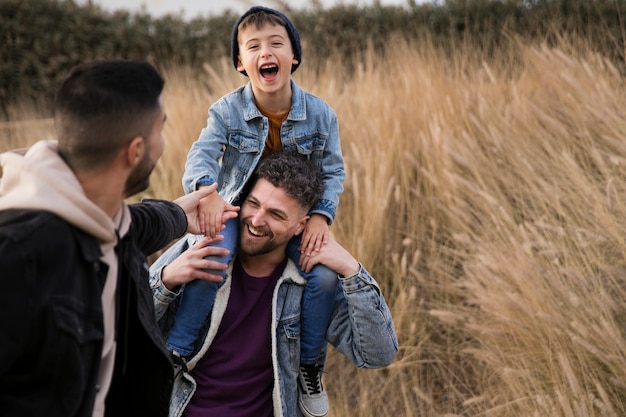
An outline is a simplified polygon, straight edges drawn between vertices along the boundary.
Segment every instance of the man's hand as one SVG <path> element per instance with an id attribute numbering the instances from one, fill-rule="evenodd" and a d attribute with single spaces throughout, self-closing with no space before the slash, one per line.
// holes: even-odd
<path id="1" fill-rule="evenodd" d="M 224 238 L 220 235 L 216 238 L 205 237 L 189 248 L 185 251 L 173 261 L 162 269 L 161 276 L 162 281 L 166 288 L 171 291 L 180 286 L 195 279 L 203 279 L 209 281 L 218 282 L 222 282 L 222 277 L 208 272 L 205 270 L 225 270 L 228 265 L 215 261 L 203 259 L 208 256 L 222 256 L 228 254 L 228 249 L 212 246 L 209 245 Z"/>
<path id="2" fill-rule="evenodd" d="M 323 265 L 343 276 L 351 276 L 357 273 L 360 269 L 360 265 L 356 259 L 344 248 L 333 239 L 329 239 L 327 244 L 322 246 L 319 251 L 314 251 L 309 255 L 303 254 L 300 259 L 300 263 L 304 272 L 308 272 L 318 263 Z"/>

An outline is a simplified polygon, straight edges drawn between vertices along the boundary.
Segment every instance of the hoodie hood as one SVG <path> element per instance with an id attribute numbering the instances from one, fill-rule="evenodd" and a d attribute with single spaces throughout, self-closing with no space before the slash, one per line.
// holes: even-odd
<path id="1" fill-rule="evenodd" d="M 81 185 L 73 172 L 58 153 L 57 141 L 46 140 L 36 143 L 23 154 L 19 152 L 13 151 L 0 154 L 0 165 L 3 171 L 0 181 L 0 210 L 11 209 L 29 209 L 44 210 L 52 213 L 85 232 L 95 237 L 102 243 L 116 241 L 116 226 L 111 218 L 85 195 Z"/>

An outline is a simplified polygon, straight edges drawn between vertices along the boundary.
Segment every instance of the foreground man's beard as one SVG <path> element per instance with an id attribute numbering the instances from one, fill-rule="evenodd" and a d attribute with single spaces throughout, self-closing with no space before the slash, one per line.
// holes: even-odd
<path id="1" fill-rule="evenodd" d="M 147 151 L 140 164 L 137 165 L 127 180 L 125 186 L 125 196 L 128 197 L 143 191 L 147 189 L 149 185 L 150 176 L 156 164 L 151 161 L 149 153 Z"/>

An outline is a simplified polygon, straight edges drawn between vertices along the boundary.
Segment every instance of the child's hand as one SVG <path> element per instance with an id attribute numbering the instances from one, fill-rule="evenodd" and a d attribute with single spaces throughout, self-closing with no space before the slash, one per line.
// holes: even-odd
<path id="1" fill-rule="evenodd" d="M 188 226 L 187 231 L 194 234 L 203 233 L 204 225 L 202 218 L 202 214 L 200 206 L 200 201 L 204 198 L 211 194 L 216 194 L 217 184 L 213 184 L 213 185 L 202 187 L 198 190 L 174 200 L 174 203 L 178 204 L 186 213 Z"/>
<path id="2" fill-rule="evenodd" d="M 319 251 L 312 252 L 312 256 L 302 255 L 300 261 L 303 271 L 310 272 L 313 267 L 318 264 L 322 264 L 344 277 L 348 277 L 358 273 L 360 269 L 360 265 L 356 259 L 344 248 L 331 238 Z"/>
<path id="3" fill-rule="evenodd" d="M 312 214 L 304 229 L 299 249 L 301 253 L 310 256 L 313 251 L 319 252 L 322 246 L 328 242 L 329 236 L 329 229 L 326 217 L 320 214 Z"/>
<path id="4" fill-rule="evenodd" d="M 226 203 L 218 193 L 213 193 L 200 200 L 199 207 L 200 218 L 199 219 L 202 233 L 213 238 L 220 233 L 223 228 L 223 223 L 230 218 L 236 217 L 239 207 Z"/>

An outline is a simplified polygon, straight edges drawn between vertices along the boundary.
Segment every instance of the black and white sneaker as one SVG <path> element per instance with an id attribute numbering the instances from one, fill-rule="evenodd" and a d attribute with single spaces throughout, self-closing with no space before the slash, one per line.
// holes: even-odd
<path id="1" fill-rule="evenodd" d="M 321 366 L 317 365 L 302 365 L 300 369 L 298 377 L 298 401 L 300 409 L 305 417 L 323 417 L 327 416 L 329 409 L 328 399 L 321 382 Z"/>

